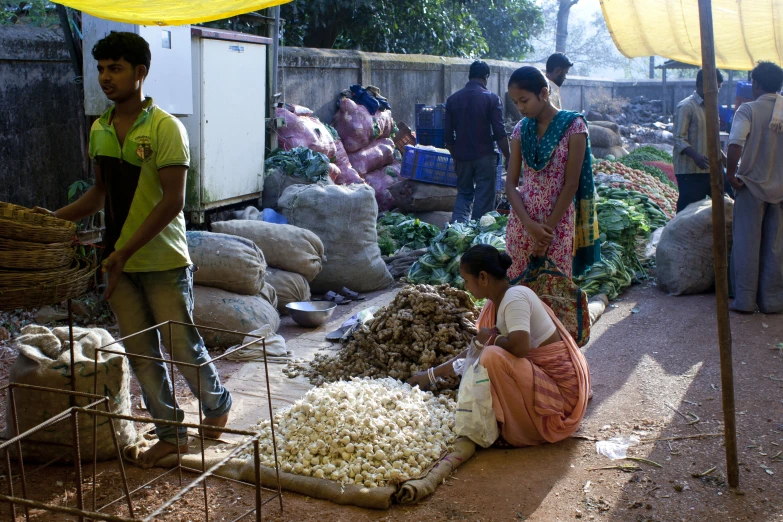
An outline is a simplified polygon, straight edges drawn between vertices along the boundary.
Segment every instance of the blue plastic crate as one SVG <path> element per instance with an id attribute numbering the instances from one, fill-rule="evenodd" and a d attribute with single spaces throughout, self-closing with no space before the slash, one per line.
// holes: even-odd
<path id="1" fill-rule="evenodd" d="M 457 186 L 457 178 L 454 167 L 454 161 L 449 153 L 417 148 L 406 144 L 400 176 L 417 181 L 448 186 Z M 496 184 L 496 191 L 501 192 L 504 188 L 502 178 L 502 163 L 499 156 L 497 169 Z"/>
<path id="2" fill-rule="evenodd" d="M 445 127 L 445 107 L 443 104 L 434 106 L 427 106 L 423 104 L 415 104 L 416 122 L 416 129 L 418 133 L 421 129 L 439 130 L 437 129 L 443 130 Z"/>
<path id="3" fill-rule="evenodd" d="M 418 128 L 416 133 L 417 143 L 421 145 L 427 145 L 441 148 L 445 148 L 445 135 L 443 129 L 424 129 Z"/>
<path id="4" fill-rule="evenodd" d="M 742 98 L 749 99 L 753 99 L 752 83 L 748 81 L 738 81 L 736 88 L 736 96 Z"/>

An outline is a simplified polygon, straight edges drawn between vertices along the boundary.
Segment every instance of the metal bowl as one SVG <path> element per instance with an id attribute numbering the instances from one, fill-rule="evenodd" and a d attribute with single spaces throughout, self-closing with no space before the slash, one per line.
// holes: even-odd
<path id="1" fill-rule="evenodd" d="M 314 302 L 295 302 L 287 304 L 286 307 L 294 321 L 301 326 L 308 327 L 317 327 L 322 325 L 329 320 L 337 306 L 335 303 L 326 301 L 316 301 Z"/>

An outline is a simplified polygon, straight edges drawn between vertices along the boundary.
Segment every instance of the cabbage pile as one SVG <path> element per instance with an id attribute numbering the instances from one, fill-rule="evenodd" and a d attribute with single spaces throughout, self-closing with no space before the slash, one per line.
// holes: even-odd
<path id="1" fill-rule="evenodd" d="M 427 253 L 411 266 L 406 279 L 413 284 L 431 284 L 436 285 L 449 284 L 460 289 L 464 289 L 464 281 L 460 275 L 459 267 L 462 254 L 472 246 L 479 244 L 488 244 L 493 246 L 503 253 L 506 249 L 505 235 L 508 218 L 494 211 L 482 217 L 480 221 L 450 224 L 436 237 L 432 240 Z"/>

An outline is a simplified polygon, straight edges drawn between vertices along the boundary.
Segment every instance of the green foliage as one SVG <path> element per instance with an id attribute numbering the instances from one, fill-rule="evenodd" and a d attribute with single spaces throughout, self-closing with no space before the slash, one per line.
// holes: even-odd
<path id="1" fill-rule="evenodd" d="M 69 203 L 74 201 L 84 193 L 91 188 L 90 184 L 82 180 L 78 180 L 69 186 L 67 194 Z"/>
<path id="2" fill-rule="evenodd" d="M 368 51 L 408 54 L 418 53 L 462 57 L 521 58 L 532 49 L 529 43 L 530 35 L 542 27 L 541 10 L 533 0 L 296 0 L 281 7 L 281 15 L 286 21 L 283 34 L 285 45 L 326 48 L 357 49 Z"/>
<path id="3" fill-rule="evenodd" d="M 59 18 L 56 12 L 56 8 L 55 4 L 42 0 L 32 0 L 16 3 L 4 2 L 0 3 L 0 25 L 9 25 L 22 24 L 40 27 L 52 27 L 59 24 Z"/>

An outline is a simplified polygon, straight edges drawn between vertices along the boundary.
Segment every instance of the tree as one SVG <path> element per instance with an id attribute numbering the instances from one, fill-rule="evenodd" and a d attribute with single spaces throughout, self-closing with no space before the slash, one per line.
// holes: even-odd
<path id="1" fill-rule="evenodd" d="M 469 8 L 481 28 L 482 34 L 487 44 L 488 50 L 483 56 L 488 58 L 512 60 L 520 60 L 533 51 L 533 35 L 544 29 L 544 20 L 541 8 L 531 0 L 473 0 Z"/>
<path id="2" fill-rule="evenodd" d="M 296 0 L 281 7 L 281 15 L 286 21 L 283 37 L 286 45 L 325 48 L 360 49 L 370 51 L 411 54 L 422 53 L 449 56 L 521 59 L 531 49 L 531 35 L 542 26 L 541 9 L 531 0 Z"/>
<path id="3" fill-rule="evenodd" d="M 579 0 L 559 0 L 559 4 L 557 14 L 556 46 L 555 47 L 556 52 L 560 52 L 565 53 L 567 48 L 568 38 L 568 29 L 570 12 L 571 8 L 579 2 Z"/>
<path id="4" fill-rule="evenodd" d="M 608 68 L 623 70 L 627 76 L 635 76 L 638 68 L 634 62 L 621 55 L 614 45 L 605 22 L 601 13 L 597 13 L 591 22 L 572 21 L 567 36 L 567 55 L 575 64 L 571 71 L 572 74 L 587 76 L 597 69 Z M 561 0 L 545 0 L 542 4 L 542 10 L 544 21 L 544 28 L 539 37 L 534 39 L 535 55 L 535 62 L 545 62 L 550 54 L 556 50 L 556 41 L 560 36 L 555 29 L 558 23 Z M 643 69 L 639 69 L 642 75 L 647 70 L 645 64 Z"/>

